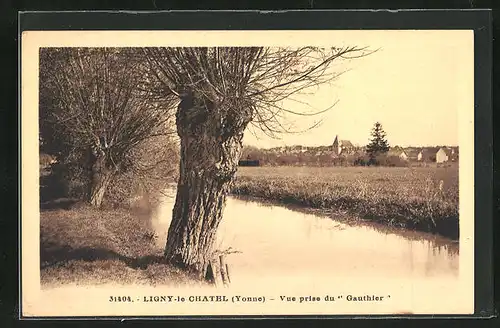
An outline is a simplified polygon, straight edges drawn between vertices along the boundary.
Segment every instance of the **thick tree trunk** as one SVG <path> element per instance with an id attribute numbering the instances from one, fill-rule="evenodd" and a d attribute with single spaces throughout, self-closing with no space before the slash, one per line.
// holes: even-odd
<path id="1" fill-rule="evenodd" d="M 233 178 L 236 172 L 242 148 L 243 131 L 249 121 L 249 116 L 242 112 L 238 112 L 238 118 L 226 114 L 220 109 L 206 102 L 201 105 L 191 98 L 186 98 L 181 101 L 177 113 L 177 130 L 181 140 L 180 176 L 178 182 L 177 192 L 172 221 L 168 233 L 165 255 L 168 261 L 176 265 L 197 273 L 201 278 L 205 278 L 208 264 L 213 255 L 213 246 L 215 241 L 217 229 L 222 218 L 226 198 Z"/>
<path id="2" fill-rule="evenodd" d="M 88 200 L 91 205 L 97 207 L 101 207 L 105 194 L 113 175 L 111 170 L 107 169 L 105 163 L 105 157 L 100 157 L 96 158 L 92 166 L 91 173 L 91 180 L 89 192 L 88 196 Z"/>

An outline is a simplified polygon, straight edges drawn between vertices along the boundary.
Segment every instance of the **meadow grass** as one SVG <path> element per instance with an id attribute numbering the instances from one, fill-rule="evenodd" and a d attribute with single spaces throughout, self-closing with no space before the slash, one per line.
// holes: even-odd
<path id="1" fill-rule="evenodd" d="M 294 204 L 317 209 L 323 209 L 325 213 L 338 212 L 348 214 L 347 216 L 381 223 L 393 226 L 435 233 L 457 240 L 459 235 L 458 210 L 458 170 L 457 166 L 443 167 L 416 167 L 410 168 L 390 167 L 284 167 L 240 167 L 232 188 L 232 194 L 256 197 L 288 204 Z"/>
<path id="2" fill-rule="evenodd" d="M 89 206 L 82 205 L 67 209 L 42 210 L 40 221 L 40 249 L 41 281 L 44 286 L 58 285 L 67 283 L 93 285 L 111 283 L 124 285 L 129 284 L 158 285 L 165 285 L 204 284 L 193 276 L 164 262 L 163 249 L 157 245 L 147 213 L 133 213 L 126 209 L 95 209 Z"/>

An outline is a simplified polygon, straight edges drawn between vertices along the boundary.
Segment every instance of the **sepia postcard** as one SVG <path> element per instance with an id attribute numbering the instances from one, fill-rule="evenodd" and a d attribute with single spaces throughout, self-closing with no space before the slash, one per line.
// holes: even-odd
<path id="1" fill-rule="evenodd" d="M 464 315 L 474 312 L 474 30 L 368 30 L 24 31 L 21 43 L 22 180 L 21 257 L 21 317 L 130 317 L 344 315 Z"/>

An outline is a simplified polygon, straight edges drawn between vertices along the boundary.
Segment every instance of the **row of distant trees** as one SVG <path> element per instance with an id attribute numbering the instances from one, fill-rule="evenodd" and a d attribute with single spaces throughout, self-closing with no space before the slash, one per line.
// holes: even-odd
<path id="1" fill-rule="evenodd" d="M 278 151 L 262 150 L 253 146 L 248 146 L 243 149 L 242 158 L 252 160 L 259 160 L 261 165 L 280 166 L 294 165 L 299 166 L 362 166 L 373 165 L 396 166 L 406 166 L 409 164 L 397 156 L 388 156 L 387 154 L 390 148 L 387 139 L 387 135 L 380 122 L 376 122 L 371 132 L 372 137 L 369 144 L 363 149 L 359 147 L 351 152 L 340 156 L 332 156 L 333 149 L 323 149 L 326 147 L 314 147 L 312 151 L 289 153 Z"/>
<path id="2" fill-rule="evenodd" d="M 321 167 L 330 166 L 362 166 L 373 165 L 396 166 L 407 166 L 409 163 L 396 156 L 388 156 L 384 153 L 373 158 L 376 162 L 376 164 L 372 164 L 370 156 L 367 154 L 361 154 L 357 153 L 352 155 L 348 155 L 336 157 L 332 157 L 331 153 L 326 152 L 318 155 L 306 152 L 290 153 L 284 153 L 277 151 L 270 151 L 262 150 L 252 146 L 246 146 L 243 150 L 243 154 L 242 159 L 255 160 L 259 160 L 259 164 L 262 166 L 317 166 Z"/>

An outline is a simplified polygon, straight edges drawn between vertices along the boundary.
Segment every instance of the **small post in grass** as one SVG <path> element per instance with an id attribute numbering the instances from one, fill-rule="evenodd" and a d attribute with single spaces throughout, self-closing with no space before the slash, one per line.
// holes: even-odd
<path id="1" fill-rule="evenodd" d="M 226 264 L 226 271 L 228 282 L 231 283 L 231 281 L 229 271 L 229 267 L 227 263 Z"/>
<path id="2" fill-rule="evenodd" d="M 228 267 L 226 263 L 225 262 L 224 254 L 223 254 L 219 256 L 220 266 L 220 272 L 223 284 L 225 285 L 223 286 L 228 286 L 230 282 L 227 269 Z"/>

